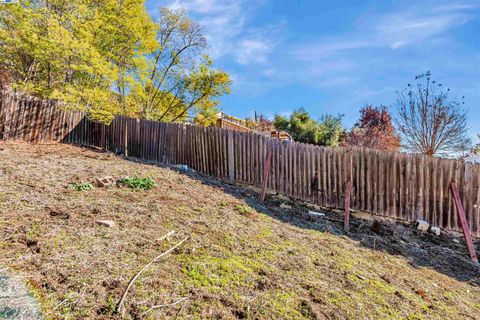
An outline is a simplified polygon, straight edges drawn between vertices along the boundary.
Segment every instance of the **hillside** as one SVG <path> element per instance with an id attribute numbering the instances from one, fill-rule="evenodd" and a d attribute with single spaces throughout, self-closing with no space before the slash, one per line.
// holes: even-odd
<path id="1" fill-rule="evenodd" d="M 449 319 L 476 319 L 480 311 L 480 272 L 469 262 L 463 242 L 444 236 L 420 235 L 413 227 L 385 222 L 372 229 L 372 221 L 353 219 L 351 235 L 341 232 L 341 216 L 332 211 L 322 218 L 308 215 L 309 206 L 271 195 L 266 203 L 257 202 L 258 191 L 201 176 L 191 172 L 183 173 L 170 168 L 135 162 L 110 154 L 66 145 L 48 144 L 1 143 L 0 148 L 0 270 L 20 275 L 35 294 L 46 319 L 116 319 L 115 308 L 131 278 L 153 259 L 188 236 L 188 240 L 143 272 L 133 284 L 125 299 L 125 319 Z M 121 186 L 77 192 L 70 184 L 91 182 L 104 175 L 120 179 L 127 176 L 152 177 L 157 185 L 153 190 L 137 191 Z M 96 220 L 113 220 L 116 226 L 108 227 L 97 224 Z M 282 202 L 291 205 L 291 209 L 281 209 Z M 162 240 L 173 229 L 174 234 Z"/>

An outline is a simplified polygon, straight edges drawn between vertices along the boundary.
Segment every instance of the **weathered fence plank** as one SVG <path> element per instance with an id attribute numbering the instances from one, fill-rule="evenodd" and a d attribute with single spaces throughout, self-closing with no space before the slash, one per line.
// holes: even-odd
<path id="1" fill-rule="evenodd" d="M 464 205 L 466 220 L 475 236 L 480 236 L 480 165 L 465 164 L 462 160 L 443 159 L 385 151 L 372 150 L 361 147 L 355 148 L 331 148 L 308 145 L 296 142 L 284 142 L 254 133 L 241 132 L 215 128 L 206 128 L 178 123 L 162 123 L 153 121 L 116 117 L 109 126 L 93 122 L 81 112 L 64 110 L 56 102 L 37 99 L 24 94 L 11 92 L 0 92 L 0 140 L 22 140 L 36 143 L 44 141 L 57 141 L 80 145 L 92 146 L 153 162 L 169 164 L 186 164 L 199 172 L 261 187 L 266 182 L 267 188 L 297 199 L 308 201 L 327 207 L 345 208 L 345 188 L 351 181 L 352 187 L 350 205 L 352 209 L 366 211 L 379 215 L 409 221 L 424 218 L 434 225 L 462 232 L 462 226 L 457 214 L 454 198 L 449 189 L 452 181 L 457 182 L 460 199 Z M 268 182 L 264 180 L 267 154 L 272 151 Z"/>

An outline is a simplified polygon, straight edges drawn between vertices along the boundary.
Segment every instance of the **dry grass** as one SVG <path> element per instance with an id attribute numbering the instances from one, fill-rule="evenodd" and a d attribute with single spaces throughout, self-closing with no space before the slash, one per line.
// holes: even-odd
<path id="1" fill-rule="evenodd" d="M 31 145 L 16 143 L 2 143 L 0 154 L 0 266 L 7 266 L 26 277 L 28 284 L 37 295 L 47 319 L 116 319 L 115 308 L 130 279 L 155 257 L 186 236 L 191 238 L 171 254 L 145 271 L 133 285 L 125 303 L 125 319 L 403 319 L 476 319 L 480 311 L 480 290 L 475 278 L 468 282 L 431 268 L 415 266 L 407 255 L 389 253 L 388 248 L 380 248 L 389 239 L 378 237 L 380 250 L 369 249 L 365 242 L 368 236 L 350 238 L 340 234 L 334 222 L 315 227 L 325 222 L 311 221 L 306 224 L 289 222 L 273 200 L 265 205 L 254 202 L 254 192 L 197 177 L 191 177 L 166 168 L 127 161 L 112 155 L 65 145 Z M 152 177 L 158 186 L 149 191 L 136 191 L 123 187 L 102 188 L 81 192 L 68 186 L 73 183 L 85 183 L 106 175 L 119 179 L 127 176 Z M 115 220 L 116 226 L 109 229 L 95 224 L 98 219 Z M 156 240 L 174 229 L 175 235 L 163 241 Z M 473 267 L 462 259 L 463 266 L 472 274 Z M 163 305 L 144 313 L 152 307 Z"/>

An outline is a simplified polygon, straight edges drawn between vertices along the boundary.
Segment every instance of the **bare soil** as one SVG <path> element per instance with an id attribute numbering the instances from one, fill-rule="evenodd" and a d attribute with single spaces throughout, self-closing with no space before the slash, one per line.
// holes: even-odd
<path id="1" fill-rule="evenodd" d="M 270 194 L 266 202 L 258 202 L 258 190 L 206 177 L 193 172 L 181 172 L 171 168 L 148 164 L 93 150 L 66 145 L 52 144 L 33 145 L 9 142 L 0 144 L 0 268 L 23 278 L 37 298 L 46 319 L 375 319 L 477 319 L 480 312 L 480 270 L 469 261 L 464 241 L 444 232 L 440 237 L 420 233 L 411 225 L 385 221 L 375 222 L 353 217 L 350 234 L 342 232 L 342 214 Z M 133 190 L 120 185 L 78 192 L 70 186 L 75 183 L 91 183 L 104 175 L 120 179 L 128 176 L 151 177 L 158 185 L 149 191 Z M 132 277 L 153 259 L 187 236 L 189 240 L 146 270 L 134 283 L 126 298 L 124 316 L 115 312 L 117 304 Z M 116 226 L 108 227 L 98 225 L 96 220 L 113 220 Z M 308 210 L 323 211 L 326 216 L 318 217 L 308 214 Z M 279 208 L 282 203 L 291 205 L 292 209 Z M 163 236 L 173 230 L 175 234 L 162 240 Z"/>

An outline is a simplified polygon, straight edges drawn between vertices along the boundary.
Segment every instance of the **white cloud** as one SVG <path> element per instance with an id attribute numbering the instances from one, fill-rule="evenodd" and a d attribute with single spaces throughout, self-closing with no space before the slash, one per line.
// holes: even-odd
<path id="1" fill-rule="evenodd" d="M 293 53 L 299 60 L 308 61 L 314 61 L 323 58 L 332 57 L 332 56 L 347 50 L 363 48 L 369 46 L 369 42 L 362 40 L 349 39 L 345 40 L 339 39 L 324 39 L 320 41 L 317 41 L 321 43 L 307 44 L 303 44 L 293 51 Z"/>
<path id="2" fill-rule="evenodd" d="M 480 3 L 477 1 L 474 2 L 470 1 L 469 2 L 465 2 L 447 3 L 436 6 L 433 7 L 433 10 L 439 12 L 444 11 L 448 12 L 466 10 L 475 9 L 480 8 Z"/>
<path id="3" fill-rule="evenodd" d="M 262 64 L 266 63 L 268 54 L 272 48 L 265 42 L 261 40 L 242 40 L 238 46 L 238 50 L 236 53 L 236 61 L 241 64 L 246 65 L 252 63 L 258 63 Z"/>
<path id="4" fill-rule="evenodd" d="M 327 58 L 352 50 L 375 48 L 387 48 L 396 49 L 433 40 L 450 30 L 467 22 L 472 18 L 469 11 L 480 7 L 480 5 L 467 3 L 447 4 L 436 6 L 430 2 L 423 6 L 412 6 L 407 9 L 403 9 L 381 14 L 371 14 L 363 16 L 355 32 L 341 36 L 319 39 L 314 43 L 301 44 L 293 52 L 297 59 L 305 61 Z"/>
<path id="5" fill-rule="evenodd" d="M 386 45 L 394 49 L 413 44 L 417 44 L 428 40 L 440 35 L 445 32 L 468 21 L 470 18 L 466 13 L 454 13 L 450 12 L 440 13 L 435 13 L 431 15 L 416 15 L 409 12 L 401 12 L 386 15 L 379 18 L 374 30 L 372 45 L 376 44 L 381 46 Z"/>
<path id="6" fill-rule="evenodd" d="M 263 1 L 245 0 L 176 0 L 167 6 L 172 9 L 184 9 L 205 29 L 208 44 L 210 49 L 210 54 L 217 59 L 227 56 L 232 56 L 239 64 L 246 65 L 260 63 L 266 63 L 268 54 L 272 51 L 273 46 L 272 42 L 267 42 L 263 30 L 259 29 L 254 30 L 248 26 L 248 19 L 254 14 L 254 7 L 260 6 Z M 252 33 L 256 34 L 252 38 Z"/>
<path id="7" fill-rule="evenodd" d="M 445 47 L 451 37 L 449 32 L 455 28 L 470 21 L 473 16 L 472 10 L 480 8 L 480 4 L 462 3 L 452 4 L 437 1 L 420 4 L 412 1 L 409 6 L 404 6 L 382 13 L 371 13 L 361 16 L 354 25 L 354 31 L 346 34 L 331 35 L 295 45 L 291 51 L 290 57 L 301 69 L 301 78 L 321 88 L 343 87 L 357 82 L 355 77 L 359 78 L 370 72 L 368 68 L 374 68 L 377 60 L 381 57 L 387 61 L 389 55 L 388 50 L 400 51 L 405 48 L 414 47 Z"/>

